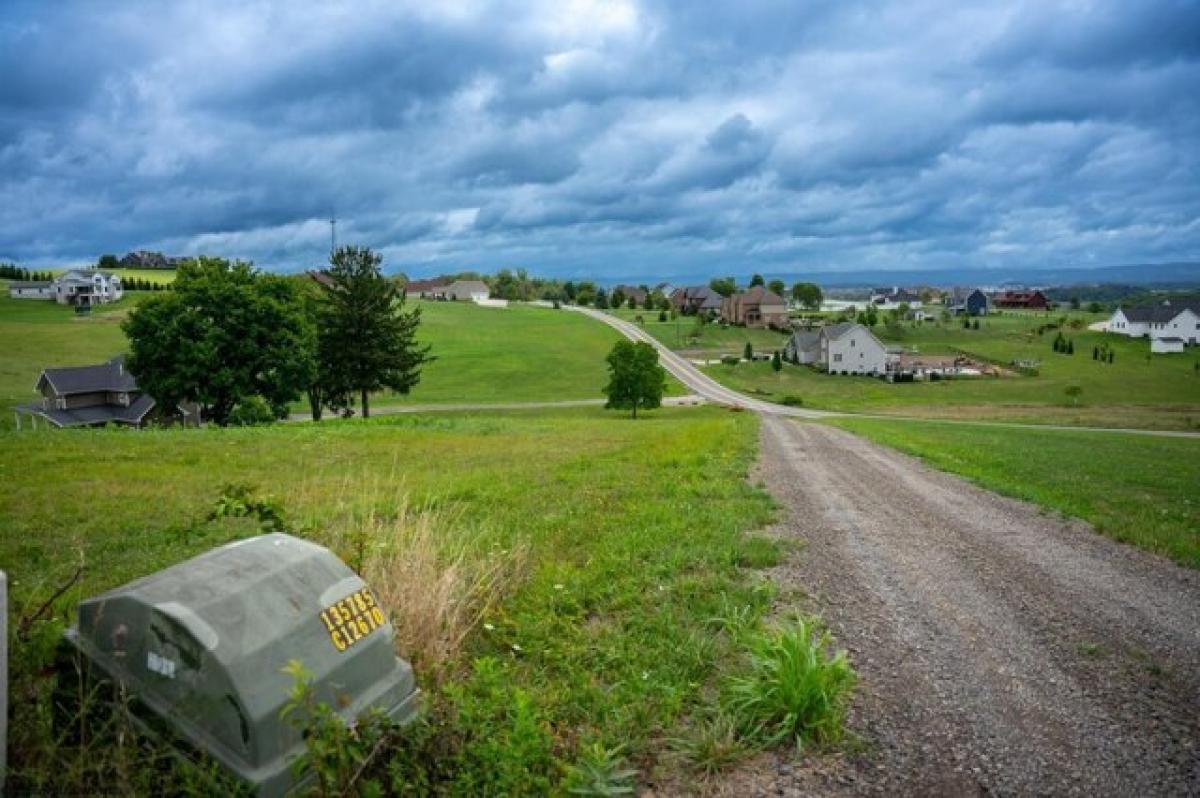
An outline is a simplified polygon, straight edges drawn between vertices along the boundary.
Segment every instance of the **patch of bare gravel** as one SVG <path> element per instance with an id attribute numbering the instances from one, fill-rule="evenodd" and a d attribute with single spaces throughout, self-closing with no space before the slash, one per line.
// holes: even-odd
<path id="1" fill-rule="evenodd" d="M 1200 795 L 1200 574 L 1099 536 L 1079 521 L 1065 521 L 1028 504 L 1004 498 L 840 430 L 764 416 L 759 476 L 788 512 L 776 533 L 803 540 L 807 546 L 771 574 L 805 611 L 821 613 L 854 660 L 861 682 L 849 723 L 862 744 L 844 753 L 795 757 L 786 751 L 758 758 L 703 791 L 730 795 L 855 794 L 969 795 Z"/>

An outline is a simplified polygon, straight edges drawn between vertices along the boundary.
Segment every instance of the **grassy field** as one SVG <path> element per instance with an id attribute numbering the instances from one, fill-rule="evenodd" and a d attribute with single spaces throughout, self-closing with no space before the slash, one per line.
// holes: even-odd
<path id="1" fill-rule="evenodd" d="M 373 407 L 413 404 L 482 403 L 598 399 L 607 380 L 605 357 L 620 334 L 578 314 L 516 304 L 506 309 L 483 308 L 467 303 L 419 302 L 423 313 L 419 339 L 431 345 L 438 360 L 426 367 L 420 384 L 408 397 L 384 392 L 373 398 Z M 70 308 L 53 303 L 0 298 L 0 337 L 6 344 L 0 351 L 0 408 L 36 399 L 32 388 L 42 367 L 96 363 L 127 349 L 119 321 L 149 293 L 131 292 L 119 302 L 98 308 L 88 317 L 77 317 Z M 11 414 L 0 415 L 0 427 L 12 427 Z M 682 393 L 677 381 L 669 381 L 669 393 Z M 296 411 L 307 411 L 307 405 L 298 401 Z"/>
<path id="2" fill-rule="evenodd" d="M 150 293 L 129 292 L 118 302 L 98 307 L 89 316 L 77 316 L 72 308 L 52 302 L 10 299 L 5 289 L 0 299 L 0 338 L 4 343 L 0 350 L 0 405 L 6 410 L 14 404 L 33 401 L 37 398 L 33 388 L 42 368 L 48 366 L 84 365 L 103 361 L 125 350 L 127 344 L 119 323 L 129 310 Z M 5 412 L 0 418 L 0 426 L 12 426 L 11 414 Z"/>
<path id="3" fill-rule="evenodd" d="M 360 556 L 343 531 L 362 518 L 395 519 L 405 506 L 432 516 L 439 536 L 464 536 L 492 555 L 525 554 L 505 590 L 471 631 L 445 683 L 419 667 L 422 686 L 434 696 L 439 755 L 422 761 L 426 776 L 468 794 L 542 794 L 573 778 L 569 764 L 599 749 L 650 773 L 714 699 L 713 683 L 738 660 L 735 641 L 710 624 L 729 613 L 739 624 L 762 615 L 772 596 L 744 567 L 776 562 L 774 543 L 745 534 L 773 516 L 771 499 L 745 481 L 756 438 L 754 417 L 711 408 L 662 410 L 636 422 L 595 408 L 551 412 L 409 417 L 243 429 L 0 433 L 0 474 L 8 487 L 0 496 L 0 559 L 11 578 L 13 626 L 84 562 L 83 580 L 54 606 L 53 618 L 33 625 L 29 640 L 14 640 L 9 786 L 18 791 L 53 792 L 57 780 L 88 769 L 90 789 L 110 791 L 120 773 L 104 754 L 50 745 L 43 667 L 75 601 L 256 530 L 244 519 L 213 519 L 213 511 L 239 482 L 282 514 L 290 530 L 335 546 L 350 563 Z M 386 571 L 371 578 L 380 594 L 403 585 L 389 584 Z"/>
<path id="4" fill-rule="evenodd" d="M 112 271 L 116 274 L 124 279 L 135 278 L 146 280 L 158 284 L 169 284 L 175 281 L 176 274 L 175 270 L 139 269 L 122 268 Z"/>
<path id="5" fill-rule="evenodd" d="M 480 307 L 469 303 L 420 301 L 415 304 L 422 309 L 422 323 L 417 337 L 433 346 L 433 354 L 440 358 L 425 369 L 419 386 L 409 395 L 382 394 L 377 401 L 381 405 L 470 402 L 477 403 L 598 399 L 607 380 L 606 356 L 620 336 L 616 331 L 574 312 L 514 304 L 505 309 Z M 671 393 L 681 392 L 677 382 L 671 381 Z"/>
<path id="6" fill-rule="evenodd" d="M 1200 440 L 1079 431 L 1035 431 L 938 422 L 896 422 L 872 419 L 838 419 L 830 423 L 926 460 L 935 467 L 961 475 L 991 490 L 1037 503 L 1086 520 L 1106 536 L 1166 555 L 1185 565 L 1200 569 Z"/>
<path id="7" fill-rule="evenodd" d="M 1071 313 L 1083 328 L 1063 331 L 1074 343 L 1075 355 L 1056 354 L 1051 347 L 1055 332 L 1036 333 L 1037 326 L 1060 316 L 1006 314 L 983 319 L 980 330 L 965 330 L 957 325 L 927 324 L 890 329 L 880 324 L 875 331 L 883 341 L 928 354 L 968 353 L 1001 364 L 1016 360 L 1039 360 L 1038 375 L 890 384 L 872 378 L 822 375 L 809 368 L 788 365 L 778 374 L 766 363 L 708 367 L 708 373 L 733 388 L 769 398 L 798 397 L 810 408 L 930 417 L 1172 429 L 1200 429 L 1200 349 L 1192 348 L 1182 354 L 1149 356 L 1149 342 L 1088 331 L 1085 325 L 1099 317 Z M 1092 348 L 1107 343 L 1115 352 L 1114 364 L 1101 363 L 1092 359 Z M 1065 393 L 1071 384 L 1083 389 L 1076 402 Z"/>
<path id="8" fill-rule="evenodd" d="M 787 340 L 784 334 L 771 330 L 729 326 L 723 327 L 717 323 L 707 323 L 698 327 L 695 317 L 681 316 L 660 323 L 658 311 L 620 309 L 608 311 L 623 319 L 632 321 L 640 315 L 643 320 L 642 327 L 652 336 L 673 349 L 692 352 L 714 358 L 724 354 L 741 355 L 747 341 L 756 349 L 769 352 L 782 347 Z"/>

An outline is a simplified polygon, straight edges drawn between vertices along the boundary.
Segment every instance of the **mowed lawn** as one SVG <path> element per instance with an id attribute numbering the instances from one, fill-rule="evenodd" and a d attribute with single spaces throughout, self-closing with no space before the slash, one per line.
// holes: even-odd
<path id="1" fill-rule="evenodd" d="M 56 604 L 55 622 L 35 627 L 34 643 L 17 648 L 13 676 L 17 713 L 10 731 L 10 784 L 52 793 L 39 779 L 70 765 L 65 753 L 38 749 L 50 732 L 38 671 L 77 600 L 253 532 L 251 528 L 209 520 L 228 484 L 240 483 L 278 502 L 286 519 L 303 521 L 301 534 L 323 541 L 346 516 L 394 513 L 399 503 L 430 509 L 499 550 L 527 549 L 528 567 L 512 590 L 470 637 L 453 694 L 442 697 L 474 718 L 455 743 L 457 792 L 536 793 L 551 791 L 583 748 L 595 742 L 620 752 L 647 772 L 668 752 L 668 742 L 710 696 L 712 678 L 735 658 L 730 638 L 713 632 L 712 619 L 735 607 L 760 617 L 771 599 L 744 564 L 770 564 L 770 543 L 745 533 L 770 521 L 774 504 L 745 479 L 754 451 L 756 418 L 715 408 L 662 409 L 634 422 L 615 412 L 584 408 L 553 411 L 410 416 L 240 429 L 0 433 L 0 562 L 11 578 L 14 620 L 49 596 L 83 562 L 81 583 Z M 418 673 L 424 688 L 437 691 L 427 673 Z"/>
<path id="2" fill-rule="evenodd" d="M 506 308 L 488 308 L 462 302 L 416 301 L 405 306 L 421 308 L 420 341 L 432 345 L 432 354 L 438 359 L 423 370 L 420 384 L 407 396 L 383 392 L 375 400 L 378 405 L 441 403 L 494 403 L 592 399 L 600 399 L 607 380 L 606 356 L 620 336 L 615 330 L 574 312 L 514 304 Z"/>
<path id="3" fill-rule="evenodd" d="M 1028 500 L 1086 520 L 1104 535 L 1162 554 L 1193 568 L 1200 566 L 1200 439 L 1155 437 L 1129 434 L 1060 430 L 1027 430 L 960 423 L 912 422 L 844 418 L 828 422 L 925 460 L 934 467 L 961 475 L 1002 494 Z"/>
<path id="4" fill-rule="evenodd" d="M 0 427 L 11 427 L 13 423 L 9 409 L 15 404 L 36 401 L 39 397 L 34 391 L 34 385 L 43 367 L 85 365 L 100 362 L 126 350 L 126 340 L 119 323 L 134 306 L 151 293 L 130 291 L 118 302 L 97 308 L 89 316 L 77 316 L 71 307 L 51 302 L 8 298 L 6 284 L 0 287 L 0 342 L 0 411 Z"/>
<path id="5" fill-rule="evenodd" d="M 720 325 L 712 322 L 697 326 L 695 317 L 679 315 L 674 319 L 659 321 L 659 311 L 633 310 L 624 308 L 607 312 L 629 321 L 635 321 L 640 315 L 642 328 L 653 337 L 670 348 L 715 358 L 723 354 L 742 355 L 746 342 L 750 343 L 756 350 L 771 352 L 784 346 L 788 336 L 773 330 Z"/>
<path id="6" fill-rule="evenodd" d="M 1078 425 L 1200 430 L 1200 348 L 1191 348 L 1182 354 L 1149 356 L 1149 342 L 1080 329 L 1064 329 L 1064 334 L 1074 342 L 1075 355 L 1060 355 L 1052 350 L 1055 330 L 1039 335 L 1034 330 L 1058 314 L 1008 315 L 981 319 L 981 330 L 964 330 L 958 325 L 927 324 L 889 329 L 880 323 L 874 331 L 886 343 L 929 354 L 969 353 L 1002 364 L 1017 360 L 1039 360 L 1038 375 L 891 384 L 869 377 L 832 376 L 788 364 L 777 374 L 768 363 L 710 366 L 706 372 L 733 388 L 777 400 L 787 397 L 799 398 L 806 407 L 855 412 Z M 1106 344 L 1116 352 L 1113 364 L 1092 360 L 1092 348 Z M 1067 395 L 1066 389 L 1075 384 L 1083 390 L 1077 401 Z M 1083 324 L 1102 317 L 1071 314 Z"/>
<path id="7" fill-rule="evenodd" d="M 420 384 L 407 396 L 384 391 L 373 397 L 373 406 L 416 404 L 487 403 L 600 399 L 608 374 L 605 358 L 619 334 L 607 326 L 571 312 L 516 304 L 506 309 L 484 308 L 467 303 L 417 302 L 423 316 L 418 338 L 431 346 L 437 360 L 425 367 Z M 130 309 L 152 293 L 131 292 L 119 302 L 96 309 L 90 316 L 76 316 L 71 308 L 48 302 L 0 298 L 0 410 L 38 399 L 32 388 L 42 368 L 98 363 L 128 349 L 120 323 Z M 0 415 L 0 429 L 14 426 L 11 412 Z M 679 384 L 669 381 L 669 393 L 682 393 Z M 301 399 L 294 407 L 299 413 L 309 409 Z"/>

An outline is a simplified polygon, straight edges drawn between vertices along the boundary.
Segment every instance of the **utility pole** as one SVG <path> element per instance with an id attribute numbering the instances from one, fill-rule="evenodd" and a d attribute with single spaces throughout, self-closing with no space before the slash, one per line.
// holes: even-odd
<path id="1" fill-rule="evenodd" d="M 332 215 L 329 221 L 331 228 L 331 240 L 330 255 L 332 256 L 336 250 L 336 224 L 337 222 L 336 215 Z"/>

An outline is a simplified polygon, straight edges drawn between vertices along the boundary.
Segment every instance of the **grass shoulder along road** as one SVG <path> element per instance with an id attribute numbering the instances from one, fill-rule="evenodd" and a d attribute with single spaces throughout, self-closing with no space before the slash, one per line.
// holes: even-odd
<path id="1" fill-rule="evenodd" d="M 398 596 L 391 610 L 399 629 L 434 630 L 432 642 L 406 636 L 401 651 L 417 661 L 420 684 L 431 696 L 433 751 L 396 752 L 396 785 L 432 784 L 460 793 L 523 794 L 550 792 L 581 778 L 577 762 L 632 764 L 644 776 L 676 758 L 671 740 L 690 738 L 699 719 L 710 716 L 721 683 L 745 664 L 744 639 L 733 631 L 753 626 L 771 604 L 772 590 L 747 569 L 776 563 L 777 544 L 751 533 L 774 516 L 772 499 L 746 481 L 754 450 L 756 417 L 710 407 L 658 410 L 636 421 L 596 409 L 389 417 L 360 421 L 234 429 L 1 433 L 0 558 L 12 581 L 12 629 L 84 563 L 83 579 L 14 645 L 9 784 L 18 791 L 153 790 L 161 771 L 133 769 L 110 748 L 63 748 L 53 744 L 44 667 L 76 601 L 260 529 L 255 519 L 282 518 L 286 528 L 334 547 L 348 562 L 365 570 L 380 597 Z M 467 582 L 449 582 L 450 605 L 470 608 L 462 616 L 427 602 L 442 589 L 448 562 Z M 424 540 L 381 561 L 371 560 L 378 543 Z"/>
<path id="2" fill-rule="evenodd" d="M 1066 430 L 1027 430 L 968 424 L 841 418 L 826 422 L 921 458 L 934 467 L 965 477 L 992 491 L 1036 503 L 1090 523 L 1097 531 L 1115 539 L 1163 555 L 1191 568 L 1200 568 L 1200 458 L 1200 440 Z"/>
<path id="3" fill-rule="evenodd" d="M 926 417 L 1105 427 L 1126 427 L 1187 430 L 1200 428 L 1200 348 L 1193 347 L 1180 354 L 1150 356 L 1148 341 L 1088 331 L 1085 324 L 1099 317 L 1072 313 L 1067 320 L 1078 322 L 1078 330 L 1068 326 L 1063 333 L 1074 342 L 1074 355 L 1054 353 L 1051 343 L 1057 331 L 1035 332 L 1040 325 L 1062 318 L 1057 314 L 1009 314 L 981 319 L 981 330 L 967 330 L 956 324 L 903 325 L 890 329 L 880 324 L 875 331 L 886 343 L 928 354 L 968 353 L 1002 365 L 1014 360 L 1038 360 L 1036 376 L 967 377 L 935 382 L 889 383 L 874 378 L 826 375 L 805 366 L 787 365 L 777 373 L 766 362 L 706 367 L 705 372 L 728 386 L 756 397 L 778 401 L 788 398 L 814 409 Z M 1108 346 L 1114 353 L 1113 364 L 1092 359 L 1093 347 Z M 1078 386 L 1082 392 L 1075 398 L 1066 394 L 1069 386 Z"/>

